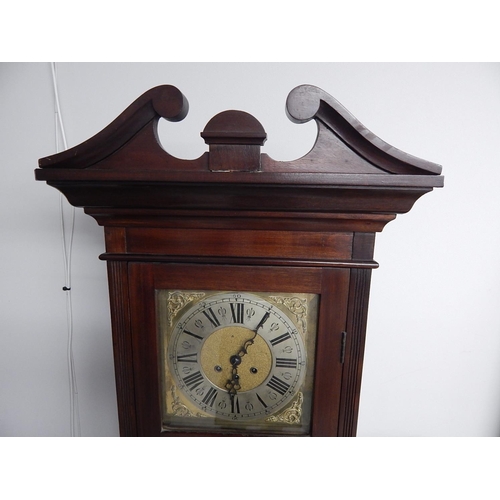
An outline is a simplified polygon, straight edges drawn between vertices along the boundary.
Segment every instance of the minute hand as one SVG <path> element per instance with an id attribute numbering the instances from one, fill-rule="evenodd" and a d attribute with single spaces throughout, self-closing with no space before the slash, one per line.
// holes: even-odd
<path id="1" fill-rule="evenodd" d="M 270 315 L 270 312 L 266 312 L 265 314 L 257 326 L 253 331 L 254 334 L 252 338 L 246 341 L 239 353 L 238 353 L 240 357 L 244 356 L 247 352 L 247 348 L 254 343 L 255 338 L 257 337 L 258 331 L 264 324 L 268 319 Z"/>
<path id="2" fill-rule="evenodd" d="M 247 354 L 247 348 L 254 343 L 254 340 L 258 334 L 258 331 L 264 324 L 268 319 L 270 315 L 270 312 L 266 312 L 266 313 L 261 320 L 257 326 L 253 331 L 254 334 L 252 338 L 246 341 L 243 346 L 240 350 L 237 355 L 231 356 L 230 361 L 232 368 L 231 375 L 231 379 L 228 380 L 225 386 L 228 390 L 231 400 L 233 405 L 234 397 L 241 388 L 239 381 L 238 366 L 241 362 L 241 358 Z"/>
<path id="3" fill-rule="evenodd" d="M 265 314 L 257 326 L 254 330 L 255 333 L 259 332 L 258 331 L 264 324 L 268 319 L 270 315 L 270 313 L 269 311 L 265 313 Z"/>

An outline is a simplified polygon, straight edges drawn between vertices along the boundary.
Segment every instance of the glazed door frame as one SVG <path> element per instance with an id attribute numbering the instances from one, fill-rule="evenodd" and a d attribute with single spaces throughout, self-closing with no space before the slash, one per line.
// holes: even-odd
<path id="1" fill-rule="evenodd" d="M 137 436 L 178 435 L 200 435 L 180 432 L 161 432 L 158 320 L 156 316 L 156 290 L 177 288 L 183 289 L 223 290 L 314 293 L 319 294 L 319 307 L 311 433 L 312 436 L 334 436 L 338 434 L 341 401 L 343 364 L 342 354 L 347 318 L 350 270 L 318 267 L 217 265 L 207 264 L 128 263 L 128 278 L 130 309 L 130 345 L 133 361 L 130 367 L 133 371 L 134 399 Z"/>

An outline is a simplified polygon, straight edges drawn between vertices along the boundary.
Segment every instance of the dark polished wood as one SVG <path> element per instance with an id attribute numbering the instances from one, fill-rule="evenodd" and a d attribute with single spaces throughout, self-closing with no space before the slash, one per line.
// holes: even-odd
<path id="1" fill-rule="evenodd" d="M 371 273 L 378 265 L 373 260 L 375 235 L 398 214 L 408 212 L 419 197 L 444 184 L 440 165 L 413 157 L 391 146 L 369 131 L 331 96 L 310 84 L 297 87 L 287 96 L 286 111 L 291 120 L 299 124 L 315 119 L 319 131 L 314 147 L 304 157 L 290 161 L 277 161 L 259 151 L 268 135 L 255 117 L 240 111 L 224 111 L 210 120 L 201 134 L 209 149 L 196 160 L 179 159 L 166 152 L 158 142 L 157 127 L 160 118 L 178 122 L 188 113 L 188 100 L 174 86 L 164 85 L 147 91 L 101 132 L 76 147 L 59 154 L 40 159 L 35 177 L 60 190 L 74 206 L 80 206 L 105 229 L 106 251 L 100 257 L 108 262 L 108 271 L 120 432 L 124 436 L 190 435 L 182 432 L 161 432 L 155 290 L 162 288 L 318 293 L 320 297 L 311 436 L 352 436 L 356 434 Z"/>
<path id="2" fill-rule="evenodd" d="M 108 261 L 108 274 L 114 357 L 115 361 L 115 374 L 120 432 L 121 436 L 137 436 L 137 419 L 135 399 L 135 387 L 133 363 L 132 328 L 130 321 L 130 310 L 128 276 L 128 266 L 126 262 Z"/>

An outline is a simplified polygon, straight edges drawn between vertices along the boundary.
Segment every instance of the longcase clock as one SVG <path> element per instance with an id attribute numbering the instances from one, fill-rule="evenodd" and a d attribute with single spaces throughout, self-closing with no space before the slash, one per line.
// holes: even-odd
<path id="1" fill-rule="evenodd" d="M 292 89 L 285 104 L 289 118 L 298 124 L 315 119 L 319 132 L 311 152 L 294 161 L 277 161 L 260 151 L 267 134 L 257 119 L 241 111 L 224 111 L 211 119 L 201 134 L 209 150 L 196 160 L 182 160 L 167 153 L 157 141 L 158 120 L 181 121 L 188 112 L 188 101 L 177 88 L 167 85 L 149 89 L 99 134 L 72 149 L 39 160 L 36 177 L 61 191 L 74 206 L 81 207 L 105 229 L 106 251 L 99 257 L 107 262 L 120 430 L 121 436 L 258 435 L 311 436 L 353 436 L 356 432 L 371 271 L 378 266 L 373 260 L 375 234 L 400 213 L 407 212 L 419 197 L 444 183 L 439 165 L 410 156 L 388 145 L 364 127 L 332 97 L 317 87 L 306 85 Z"/>

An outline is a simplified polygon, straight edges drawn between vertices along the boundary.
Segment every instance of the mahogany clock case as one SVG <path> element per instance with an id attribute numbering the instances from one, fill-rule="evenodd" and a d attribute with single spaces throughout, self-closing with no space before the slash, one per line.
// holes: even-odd
<path id="1" fill-rule="evenodd" d="M 358 410 L 371 271 L 378 266 L 373 260 L 374 236 L 399 213 L 408 212 L 419 197 L 444 184 L 440 166 L 411 156 L 392 147 L 366 129 L 332 97 L 316 87 L 305 85 L 292 90 L 285 105 L 290 118 L 298 124 L 314 119 L 319 129 L 315 145 L 307 155 L 294 161 L 277 161 L 259 151 L 267 136 L 263 127 L 252 115 L 239 111 L 225 111 L 213 117 L 201 134 L 209 148 L 198 160 L 180 160 L 162 149 L 156 131 L 161 117 L 173 122 L 184 119 L 188 110 L 187 100 L 177 88 L 165 85 L 147 91 L 101 132 L 79 146 L 56 155 L 40 159 L 35 177 L 62 191 L 72 205 L 81 207 L 104 227 L 108 272 L 120 433 L 124 436 L 139 436 L 207 434 L 205 428 L 194 423 L 189 430 L 163 430 L 160 348 L 156 296 L 158 290 L 199 290 L 236 292 L 305 293 L 318 295 L 319 302 L 310 421 L 305 434 L 313 436 L 355 436 Z M 212 429 L 208 435 L 219 435 L 228 429 Z M 239 431 L 244 435 L 254 435 L 243 426 Z M 266 434 L 264 427 L 254 434 Z"/>

